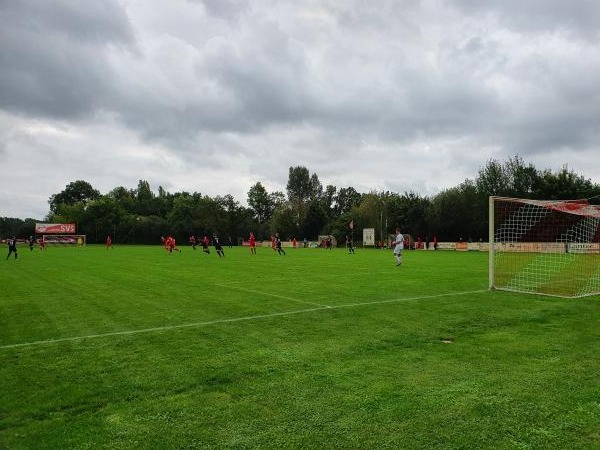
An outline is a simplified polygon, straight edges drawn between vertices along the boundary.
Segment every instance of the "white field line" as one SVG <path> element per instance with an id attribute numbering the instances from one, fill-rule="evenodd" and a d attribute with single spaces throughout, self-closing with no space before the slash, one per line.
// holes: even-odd
<path id="1" fill-rule="evenodd" d="M 200 327 L 213 325 L 255 320 L 315 312 L 320 311 L 373 305 L 405 302 L 447 297 L 452 297 L 471 294 L 489 292 L 486 288 L 485 290 L 480 290 L 414 297 L 392 299 L 369 302 L 354 303 L 332 306 L 320 306 L 306 309 L 291 311 L 247 316 L 241 317 L 175 325 L 171 325 L 133 330 L 129 330 L 62 338 L 52 339 L 5 345 L 0 345 L 0 350 L 27 347 L 32 347 L 59 343 L 119 336 L 124 336 L 174 330 L 178 329 Z"/>
<path id="2" fill-rule="evenodd" d="M 292 301 L 298 303 L 306 304 L 323 308 L 327 308 L 331 307 L 327 305 L 299 300 L 291 297 L 275 294 L 262 292 L 257 290 L 245 288 L 228 284 L 216 284 L 217 286 L 227 288 L 258 294 L 264 296 L 268 296 L 287 300 Z"/>

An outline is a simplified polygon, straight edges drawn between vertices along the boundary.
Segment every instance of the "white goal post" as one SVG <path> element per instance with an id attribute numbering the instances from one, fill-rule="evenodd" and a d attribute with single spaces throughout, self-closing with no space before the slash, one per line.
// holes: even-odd
<path id="1" fill-rule="evenodd" d="M 489 197 L 489 289 L 496 289 L 572 298 L 600 294 L 600 206 L 590 204 L 585 200 L 537 200 L 497 197 Z"/>

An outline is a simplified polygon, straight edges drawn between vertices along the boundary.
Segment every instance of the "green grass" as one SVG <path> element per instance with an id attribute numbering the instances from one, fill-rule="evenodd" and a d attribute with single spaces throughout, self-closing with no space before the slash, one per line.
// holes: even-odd
<path id="1" fill-rule="evenodd" d="M 587 295 L 591 292 L 597 292 L 600 269 L 600 259 L 596 253 L 539 253 L 517 252 L 497 252 L 496 257 L 496 286 L 511 290 L 567 297 L 574 297 Z M 523 276 L 525 272 L 528 276 Z"/>
<path id="2" fill-rule="evenodd" d="M 284 258 L 262 247 L 254 258 L 243 248 L 226 249 L 225 259 L 184 248 L 182 254 L 167 255 L 157 246 L 117 247 L 112 251 L 90 245 L 85 249 L 49 248 L 45 253 L 20 249 L 19 259 L 0 264 L 0 448 L 17 449 L 450 449 L 600 449 L 600 304 L 598 296 L 574 300 L 487 291 L 487 253 L 405 252 L 405 264 L 396 268 L 390 251 L 358 249 L 355 256 L 342 250 L 290 249 Z"/>

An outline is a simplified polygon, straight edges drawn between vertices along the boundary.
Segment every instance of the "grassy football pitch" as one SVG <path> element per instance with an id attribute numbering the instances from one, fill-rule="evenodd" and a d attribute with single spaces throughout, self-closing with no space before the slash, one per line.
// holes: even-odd
<path id="1" fill-rule="evenodd" d="M 600 449 L 600 297 L 567 300 L 487 290 L 487 253 L 405 252 L 404 265 L 396 267 L 390 251 L 358 248 L 354 256 L 341 249 L 288 249 L 285 257 L 261 247 L 255 257 L 244 248 L 225 249 L 225 258 L 184 247 L 181 254 L 167 254 L 158 246 L 121 246 L 107 251 L 102 245 L 80 248 L 19 249 L 19 259 L 3 260 L 0 269 L 0 449 L 590 449 Z"/>

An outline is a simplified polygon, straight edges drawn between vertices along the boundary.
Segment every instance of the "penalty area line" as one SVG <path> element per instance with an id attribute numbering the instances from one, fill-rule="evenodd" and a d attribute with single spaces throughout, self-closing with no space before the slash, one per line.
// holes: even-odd
<path id="1" fill-rule="evenodd" d="M 264 319 L 337 309 L 383 304 L 387 304 L 430 299 L 489 292 L 486 288 L 485 290 L 480 290 L 413 297 L 367 302 L 354 303 L 332 306 L 321 306 L 299 310 L 247 316 L 175 325 L 168 325 L 157 327 L 93 334 L 80 336 L 50 339 L 14 344 L 0 345 L 0 350 L 14 349 L 19 348 L 31 347 L 61 343 L 120 336 L 127 336 L 189 328 L 194 328 L 222 324 Z"/>

